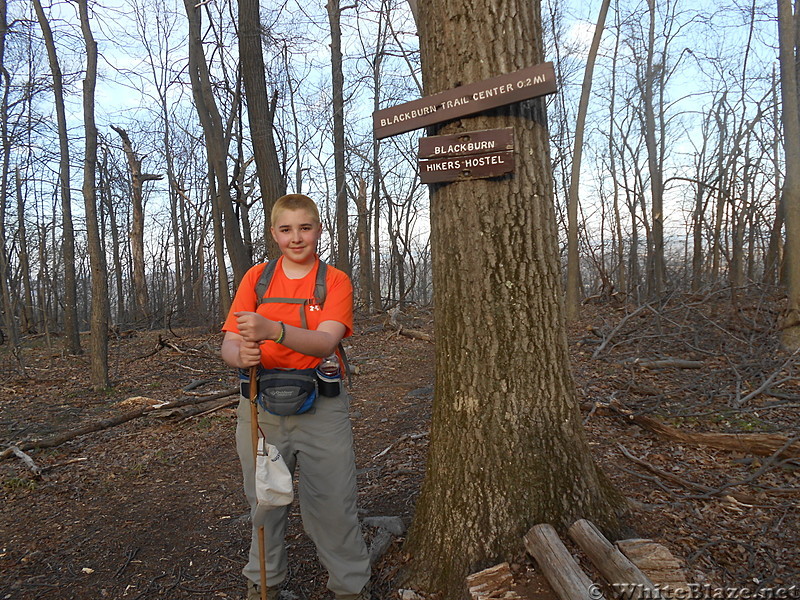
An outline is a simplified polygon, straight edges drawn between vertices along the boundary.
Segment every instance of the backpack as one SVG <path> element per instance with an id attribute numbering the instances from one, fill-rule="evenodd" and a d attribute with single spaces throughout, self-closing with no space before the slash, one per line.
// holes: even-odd
<path id="1" fill-rule="evenodd" d="M 267 303 L 277 303 L 298 304 L 302 327 L 308 329 L 305 311 L 305 306 L 312 305 L 323 306 L 327 295 L 327 287 L 326 278 L 328 265 L 320 259 L 315 281 L 313 298 L 306 299 L 292 298 L 264 297 L 274 275 L 278 260 L 272 260 L 267 263 L 255 286 L 256 297 L 259 305 Z M 348 378 L 348 382 L 352 383 L 351 371 L 343 345 L 340 340 L 338 351 Z"/>

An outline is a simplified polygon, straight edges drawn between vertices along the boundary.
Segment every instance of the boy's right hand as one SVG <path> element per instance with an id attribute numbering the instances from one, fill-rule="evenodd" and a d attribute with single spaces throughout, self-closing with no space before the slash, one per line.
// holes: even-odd
<path id="1" fill-rule="evenodd" d="M 257 342 L 249 342 L 242 339 L 239 348 L 239 358 L 242 368 L 247 368 L 259 365 L 261 358 L 260 344 Z"/>

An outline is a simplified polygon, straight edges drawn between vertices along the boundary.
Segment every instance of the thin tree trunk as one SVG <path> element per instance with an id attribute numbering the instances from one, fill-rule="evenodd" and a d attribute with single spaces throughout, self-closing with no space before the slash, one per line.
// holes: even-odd
<path id="1" fill-rule="evenodd" d="M 22 303 L 22 315 L 24 322 L 23 331 L 30 332 L 35 331 L 35 317 L 33 311 L 33 300 L 28 242 L 28 234 L 25 219 L 25 201 L 23 191 L 21 170 L 18 166 L 15 170 L 15 175 L 17 206 L 19 251 L 19 258 L 22 283 L 21 297 Z"/>
<path id="2" fill-rule="evenodd" d="M 350 259 L 349 228 L 348 223 L 348 198 L 345 179 L 345 145 L 344 122 L 344 98 L 343 94 L 344 82 L 341 45 L 341 12 L 339 0 L 327 0 L 326 6 L 328 15 L 331 33 L 332 95 L 333 127 L 336 204 L 336 226 L 337 234 L 336 267 L 350 275 L 352 271 Z"/>
<path id="3" fill-rule="evenodd" d="M 606 19 L 611 0 L 603 0 L 600 9 L 592 41 L 587 59 L 579 103 L 573 148 L 568 204 L 568 250 L 566 296 L 566 319 L 571 321 L 577 318 L 582 294 L 580 288 L 580 260 L 578 242 L 578 213 L 580 174 L 586 117 L 591 92 L 593 72 Z"/>
<path id="4" fill-rule="evenodd" d="M 360 302 L 365 310 L 369 311 L 371 307 L 370 301 L 371 291 L 371 271 L 372 267 L 369 244 L 369 230 L 367 220 L 367 210 L 366 183 L 362 177 L 359 181 L 359 188 L 356 202 L 358 214 L 357 229 L 357 235 L 359 250 L 359 294 Z"/>
<path id="5" fill-rule="evenodd" d="M 63 79 L 56 51 L 51 28 L 42 8 L 40 0 L 33 0 L 34 7 L 44 39 L 53 80 L 54 102 L 58 124 L 60 157 L 59 162 L 59 184 L 61 200 L 64 270 L 64 346 L 66 351 L 72 354 L 80 354 L 82 350 L 80 342 L 77 309 L 77 285 L 75 267 L 75 240 L 71 207 L 70 160 L 70 154 L 63 88 Z"/>
<path id="6" fill-rule="evenodd" d="M 0 304 L 3 314 L 3 324 L 9 337 L 10 343 L 15 348 L 19 346 L 19 333 L 14 317 L 13 305 L 10 282 L 11 273 L 6 246 L 6 205 L 5 200 L 8 188 L 11 146 L 8 131 L 8 100 L 11 86 L 10 75 L 5 66 L 5 43 L 8 30 L 7 17 L 7 5 L 5 0 L 0 0 L 0 79 L 2 79 L 2 102 L 0 108 L 0 141 L 2 141 L 2 173 L 0 173 Z"/>
<path id="7" fill-rule="evenodd" d="M 203 52 L 201 36 L 201 16 L 202 4 L 197 4 L 192 0 L 183 0 L 189 23 L 189 71 L 193 96 L 199 119 L 203 128 L 208 160 L 210 167 L 209 172 L 215 174 L 216 182 L 209 181 L 209 188 L 214 190 L 211 200 L 218 206 L 221 217 L 220 229 L 215 229 L 215 234 L 223 235 L 234 275 L 234 284 L 238 284 L 251 264 L 233 208 L 228 179 L 227 158 L 227 144 L 222 121 L 213 93 L 210 76 Z M 224 270 L 224 261 L 220 266 L 220 270 Z M 230 297 L 230 289 L 226 294 Z"/>
<path id="8" fill-rule="evenodd" d="M 644 98 L 645 110 L 645 138 L 648 156 L 648 164 L 650 176 L 650 180 L 652 211 L 652 258 L 650 275 L 652 287 L 650 291 L 651 296 L 660 299 L 663 293 L 663 285 L 666 279 L 664 256 L 663 217 L 663 179 L 661 157 L 658 151 L 656 136 L 656 126 L 655 109 L 653 103 L 655 77 L 654 55 L 655 49 L 655 27 L 656 13 L 655 0 L 647 0 L 650 20 L 647 53 L 647 66 L 645 76 Z"/>
<path id="9" fill-rule="evenodd" d="M 83 85 L 83 102 L 85 133 L 85 146 L 83 191 L 92 282 L 91 315 L 91 380 L 95 389 L 100 390 L 109 387 L 108 366 L 108 340 L 109 310 L 106 261 L 102 249 L 97 211 L 96 190 L 97 138 L 94 110 L 98 54 L 97 45 L 90 27 L 88 11 L 88 0 L 78 0 L 81 25 L 87 53 L 87 62 L 86 73 Z"/>
<path id="10" fill-rule="evenodd" d="M 162 179 L 162 175 L 147 174 L 142 172 L 142 162 L 133 149 L 131 141 L 126 130 L 112 125 L 112 129 L 120 135 L 130 172 L 132 195 L 132 224 L 130 237 L 131 243 L 131 255 L 133 263 L 133 274 L 134 296 L 136 307 L 136 313 L 133 317 L 137 320 L 146 320 L 149 316 L 149 304 L 144 254 L 144 207 L 143 186 L 146 181 L 158 180 Z"/>

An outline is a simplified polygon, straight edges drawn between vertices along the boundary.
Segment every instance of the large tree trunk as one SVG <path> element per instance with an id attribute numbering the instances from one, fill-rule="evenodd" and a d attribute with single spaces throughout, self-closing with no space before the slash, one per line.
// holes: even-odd
<path id="1" fill-rule="evenodd" d="M 63 79 L 56 52 L 52 31 L 42 8 L 40 0 L 34 0 L 33 4 L 43 35 L 53 78 L 54 104 L 56 112 L 59 136 L 60 159 L 59 164 L 59 181 L 62 215 L 62 230 L 63 240 L 62 245 L 64 260 L 64 346 L 66 351 L 72 354 L 82 353 L 79 334 L 77 307 L 77 295 L 75 245 L 71 208 L 70 165 L 70 153 L 63 90 Z"/>
<path id="2" fill-rule="evenodd" d="M 97 74 L 98 49 L 90 27 L 87 0 L 79 0 L 80 21 L 87 53 L 86 73 L 83 85 L 83 102 L 85 133 L 85 146 L 83 190 L 87 231 L 87 239 L 90 257 L 92 290 L 91 305 L 91 380 L 94 388 L 100 390 L 109 387 L 108 368 L 108 336 L 109 308 L 106 263 L 100 236 L 96 196 L 97 134 L 94 111 L 95 93 Z"/>
<path id="3" fill-rule="evenodd" d="M 466 574 L 523 552 L 522 537 L 532 525 L 545 521 L 564 528 L 583 516 L 611 531 L 616 529 L 619 498 L 594 463 L 584 435 L 569 365 L 558 259 L 551 170 L 544 100 L 539 99 L 501 108 L 435 128 L 440 135 L 494 128 L 515 127 L 516 173 L 499 179 L 449 183 L 431 187 L 436 353 L 435 397 L 426 475 L 406 549 L 411 553 L 410 574 L 416 585 L 450 599 L 462 598 Z M 540 3 L 521 0 L 481 3 L 470 0 L 433 0 L 419 5 L 420 44 L 426 96 L 542 62 Z"/>
<path id="4" fill-rule="evenodd" d="M 797 15 L 793 13 L 791 0 L 778 0 L 782 114 L 786 168 L 782 195 L 786 232 L 785 261 L 785 271 L 788 300 L 788 309 L 781 337 L 782 345 L 788 350 L 794 351 L 800 347 L 800 104 L 798 100 L 798 80 L 795 60 L 798 43 Z"/>
<path id="5" fill-rule="evenodd" d="M 611 0 L 603 0 L 600 10 L 585 68 L 575 130 L 568 203 L 568 249 L 566 296 L 566 315 L 568 320 L 574 320 L 578 315 L 581 298 L 580 281 L 580 260 L 578 244 L 578 213 L 580 173 L 586 116 L 591 92 L 593 71 L 601 40 L 607 14 Z"/>
<path id="6" fill-rule="evenodd" d="M 266 217 L 264 236 L 268 257 L 278 257 L 280 252 L 270 233 L 270 216 L 275 200 L 286 193 L 286 184 L 281 171 L 273 133 L 275 106 L 270 104 L 266 88 L 264 63 L 261 44 L 261 26 L 258 0 L 239 0 L 239 50 L 242 74 L 244 84 L 249 124 L 257 173 Z"/>
<path id="7" fill-rule="evenodd" d="M 350 275 L 351 270 L 348 218 L 348 198 L 345 179 L 345 145 L 344 122 L 344 98 L 343 93 L 344 81 L 341 45 L 341 28 L 340 24 L 341 12 L 338 0 L 328 0 L 326 4 L 331 32 L 332 96 L 334 153 L 335 175 L 337 248 L 336 253 L 336 267 Z"/>

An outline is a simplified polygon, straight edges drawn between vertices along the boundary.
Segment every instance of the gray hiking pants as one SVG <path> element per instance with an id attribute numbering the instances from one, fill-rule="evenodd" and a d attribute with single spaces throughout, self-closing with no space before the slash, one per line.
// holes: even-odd
<path id="1" fill-rule="evenodd" d="M 304 529 L 316 546 L 319 559 L 329 573 L 327 587 L 336 595 L 358 594 L 370 579 L 370 563 L 357 515 L 356 477 L 352 431 L 349 415 L 349 396 L 344 392 L 336 397 L 319 397 L 312 412 L 284 417 L 273 415 L 259 407 L 258 414 L 259 425 L 268 442 L 277 446 L 291 472 L 299 465 L 298 495 Z M 289 507 L 282 507 L 266 511 L 256 509 L 254 463 L 251 436 L 250 399 L 241 397 L 237 413 L 236 445 L 242 468 L 245 493 L 251 509 L 253 528 L 248 562 L 242 573 L 254 583 L 260 583 L 260 573 L 257 531 L 261 524 L 265 526 L 267 586 L 276 586 L 285 580 L 287 572 L 287 559 L 284 541 Z"/>

